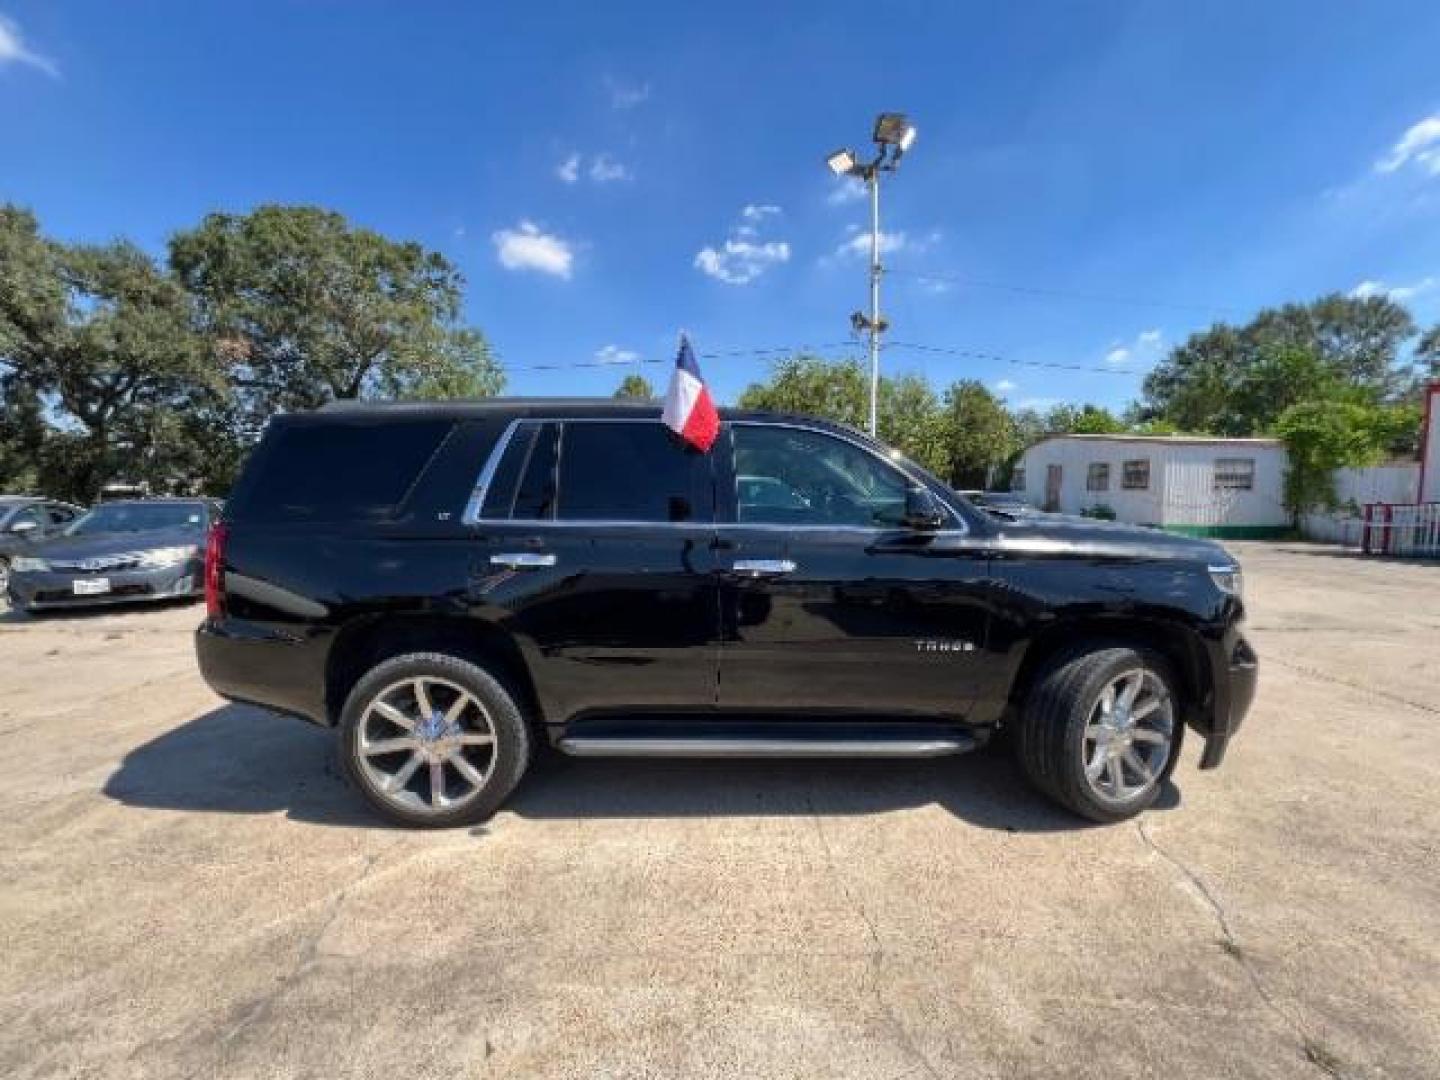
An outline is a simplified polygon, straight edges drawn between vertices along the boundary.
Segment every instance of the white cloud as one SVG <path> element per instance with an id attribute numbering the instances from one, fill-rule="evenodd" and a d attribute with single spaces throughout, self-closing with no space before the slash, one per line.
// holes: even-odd
<path id="1" fill-rule="evenodd" d="M 1003 378 L 994 383 L 994 388 L 996 392 L 1002 395 L 1009 393 L 1017 389 L 1018 385 L 1011 380 Z"/>
<path id="2" fill-rule="evenodd" d="M 636 351 L 624 348 L 614 344 L 607 344 L 595 352 L 594 357 L 599 362 L 609 364 L 631 364 L 639 360 L 639 355 Z"/>
<path id="3" fill-rule="evenodd" d="M 930 245 L 926 241 L 915 242 L 903 231 L 886 233 L 882 230 L 879 235 L 879 247 L 882 255 L 908 249 L 915 250 L 923 250 Z M 868 257 L 870 251 L 871 237 L 870 233 L 857 231 L 836 248 L 835 254 L 842 257 L 847 256 Z"/>
<path id="4" fill-rule="evenodd" d="M 22 35 L 18 23 L 0 14 L 0 68 L 13 64 L 21 64 L 33 67 L 54 78 L 59 78 L 60 74 L 59 69 L 53 60 L 30 50 Z"/>
<path id="5" fill-rule="evenodd" d="M 624 110 L 636 107 L 649 99 L 651 92 L 650 83 L 631 83 L 606 75 L 604 82 L 613 109 Z"/>
<path id="6" fill-rule="evenodd" d="M 1428 293 L 1440 286 L 1440 278 L 1428 276 L 1410 285 L 1390 286 L 1379 280 L 1366 280 L 1357 285 L 1349 294 L 1352 298 L 1363 299 L 1379 296 L 1385 296 L 1399 303 L 1403 303 L 1413 299 L 1417 296 Z"/>
<path id="7" fill-rule="evenodd" d="M 826 196 L 826 202 L 834 207 L 860 201 L 866 197 L 867 190 L 863 182 L 849 177 L 840 177 L 835 180 L 832 189 Z"/>
<path id="8" fill-rule="evenodd" d="M 516 228 L 500 230 L 491 235 L 499 261 L 508 270 L 531 270 L 567 279 L 571 276 L 573 260 L 573 247 L 561 237 L 543 232 L 535 223 L 523 219 Z"/>
<path id="9" fill-rule="evenodd" d="M 592 160 L 588 174 L 592 181 L 598 183 L 606 183 L 628 179 L 630 174 L 627 168 L 620 162 L 607 153 L 602 153 L 595 156 Z"/>
<path id="10" fill-rule="evenodd" d="M 1428 171 L 1431 176 L 1440 176 L 1440 112 L 1418 122 L 1410 127 L 1393 146 L 1388 154 L 1377 161 L 1374 166 L 1375 171 L 1381 173 L 1394 173 L 1412 162 Z"/>
<path id="11" fill-rule="evenodd" d="M 744 238 L 727 240 L 720 249 L 708 246 L 699 250 L 694 259 L 694 265 L 708 275 L 728 284 L 739 285 L 748 284 L 772 266 L 787 261 L 790 257 L 790 246 L 782 240 L 757 243 Z"/>
<path id="12" fill-rule="evenodd" d="M 748 284 L 773 266 L 789 261 L 791 250 L 789 244 L 782 240 L 762 240 L 759 233 L 766 223 L 782 214 L 781 208 L 772 204 L 747 204 L 740 212 L 740 222 L 733 227 L 722 245 L 704 247 L 694 256 L 693 265 L 704 273 L 727 284 L 738 285 Z"/>
<path id="13" fill-rule="evenodd" d="M 1131 341 L 1116 341 L 1111 343 L 1103 358 L 1103 362 L 1110 367 L 1124 367 L 1130 363 L 1149 364 L 1156 360 L 1163 347 L 1163 333 L 1158 327 L 1141 331 Z"/>
<path id="14" fill-rule="evenodd" d="M 630 179 L 632 175 L 629 169 L 609 152 L 602 152 L 590 156 L 588 168 L 586 165 L 587 156 L 577 151 L 569 154 L 555 169 L 555 174 L 564 184 L 571 185 L 577 184 L 583 173 L 591 181 L 598 184 L 603 184 Z"/>

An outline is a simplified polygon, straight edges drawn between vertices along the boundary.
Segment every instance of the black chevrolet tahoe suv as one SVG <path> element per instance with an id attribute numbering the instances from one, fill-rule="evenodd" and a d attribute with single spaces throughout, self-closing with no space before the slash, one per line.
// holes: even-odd
<path id="1" fill-rule="evenodd" d="M 463 824 L 490 816 L 517 786 L 541 740 L 572 756 L 922 757 L 965 752 L 1003 729 L 1034 786 L 1075 813 L 1107 823 L 1147 808 L 1176 764 L 1186 726 L 1205 740 L 1200 768 L 1217 767 L 1256 690 L 1256 657 L 1243 636 L 1240 567 L 1216 544 L 1105 523 L 981 511 L 905 457 L 846 427 L 804 417 L 729 410 L 710 452 L 692 450 L 662 424 L 657 406 L 609 401 L 497 399 L 478 403 L 339 405 L 271 421 L 207 546 L 207 616 L 196 637 L 200 669 L 216 692 L 337 728 L 341 763 L 361 794 L 389 819 L 418 827 Z"/>

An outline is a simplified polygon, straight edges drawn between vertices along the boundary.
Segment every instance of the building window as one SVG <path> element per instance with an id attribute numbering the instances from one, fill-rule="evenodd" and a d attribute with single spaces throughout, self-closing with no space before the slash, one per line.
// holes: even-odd
<path id="1" fill-rule="evenodd" d="M 1011 490 L 1020 492 L 1025 490 L 1026 480 L 1026 470 L 1022 467 L 1018 467 L 1013 470 L 1011 480 Z"/>
<path id="2" fill-rule="evenodd" d="M 1093 463 L 1088 466 L 1087 477 L 1087 491 L 1097 492 L 1109 491 L 1110 469 L 1109 463 Z"/>
<path id="3" fill-rule="evenodd" d="M 1221 458 L 1215 460 L 1213 490 L 1253 490 L 1255 466 L 1254 459 L 1229 459 Z"/>
<path id="4" fill-rule="evenodd" d="M 1126 490 L 1148 490 L 1150 479 L 1150 459 L 1124 461 L 1122 468 L 1122 488 Z"/>

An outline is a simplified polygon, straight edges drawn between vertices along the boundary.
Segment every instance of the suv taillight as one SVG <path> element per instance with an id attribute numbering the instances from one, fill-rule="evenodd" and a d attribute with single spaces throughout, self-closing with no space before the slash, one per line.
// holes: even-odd
<path id="1" fill-rule="evenodd" d="M 211 525 L 207 538 L 204 569 L 204 586 L 207 615 L 211 618 L 222 618 L 225 614 L 225 606 L 222 585 L 223 562 L 228 531 L 228 526 L 221 521 Z"/>

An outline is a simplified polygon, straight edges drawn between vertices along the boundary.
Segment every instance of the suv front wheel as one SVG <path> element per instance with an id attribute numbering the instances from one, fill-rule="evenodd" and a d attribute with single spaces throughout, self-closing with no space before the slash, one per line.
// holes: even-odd
<path id="1" fill-rule="evenodd" d="M 492 815 L 515 788 L 529 763 L 530 732 L 513 698 L 498 681 L 476 664 L 446 654 L 418 653 L 395 657 L 378 664 L 357 682 L 346 700 L 339 725 L 340 755 L 345 771 L 367 800 L 391 821 L 409 826 L 444 827 L 474 823 Z"/>
<path id="2" fill-rule="evenodd" d="M 1152 651 L 1124 646 L 1095 646 L 1061 653 L 1041 671 L 1026 699 L 1016 726 L 1015 745 L 1020 764 L 1033 784 L 1063 806 L 1091 820 L 1108 824 L 1130 818 L 1153 804 L 1177 763 L 1184 730 L 1172 670 L 1164 657 Z"/>

